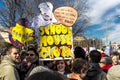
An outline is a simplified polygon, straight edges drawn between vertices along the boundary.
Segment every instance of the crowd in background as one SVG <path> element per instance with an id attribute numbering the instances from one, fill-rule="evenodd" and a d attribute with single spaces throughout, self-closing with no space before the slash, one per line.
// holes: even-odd
<path id="1" fill-rule="evenodd" d="M 83 48 L 78 46 L 76 47 L 75 48 L 73 54 L 74 52 L 74 59 L 68 59 L 56 60 L 42 61 L 40 60 L 38 51 L 39 51 L 35 46 L 31 45 L 27 47 L 28 48 L 24 50 L 20 50 L 16 47 L 11 45 L 12 46 L 10 46 L 4 50 L 5 51 L 1 54 L 0 73 L 0 80 L 120 80 L 120 74 L 119 76 L 120 70 L 119 60 L 120 58 L 120 53 L 118 52 L 113 52 L 108 55 L 97 50 L 94 50 L 90 51 L 87 55 Z"/>

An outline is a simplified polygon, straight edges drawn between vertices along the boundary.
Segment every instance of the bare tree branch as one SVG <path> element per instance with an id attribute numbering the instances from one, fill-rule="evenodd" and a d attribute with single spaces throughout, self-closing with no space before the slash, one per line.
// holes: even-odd
<path id="1" fill-rule="evenodd" d="M 73 35 L 75 35 L 83 33 L 85 29 L 88 25 L 89 23 L 89 19 L 86 15 L 87 12 L 89 8 L 88 8 L 87 4 L 87 0 L 0 0 L 4 3 L 5 7 L 4 9 L 0 9 L 0 24 L 7 27 L 11 25 L 18 19 L 21 18 L 26 18 L 30 21 L 32 21 L 32 19 L 36 14 L 40 14 L 38 7 L 38 5 L 42 2 L 46 2 L 48 1 L 52 3 L 54 7 L 54 10 L 59 7 L 64 6 L 68 6 L 72 7 L 76 9 L 78 13 L 78 18 L 76 22 L 73 26 Z"/>

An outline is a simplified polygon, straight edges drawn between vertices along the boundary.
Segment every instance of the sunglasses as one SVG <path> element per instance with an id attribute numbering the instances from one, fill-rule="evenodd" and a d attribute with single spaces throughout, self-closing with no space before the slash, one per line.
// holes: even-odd
<path id="1" fill-rule="evenodd" d="M 28 54 L 27 52 L 26 56 L 34 56 L 34 54 Z"/>

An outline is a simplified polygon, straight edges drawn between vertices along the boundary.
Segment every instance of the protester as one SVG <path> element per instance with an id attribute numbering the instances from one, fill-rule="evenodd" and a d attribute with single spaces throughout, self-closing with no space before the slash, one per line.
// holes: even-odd
<path id="1" fill-rule="evenodd" d="M 25 78 L 26 72 L 28 71 L 27 66 L 27 62 L 24 60 L 26 60 L 26 56 L 27 52 L 25 50 L 21 50 L 23 51 L 20 51 L 20 56 L 21 62 L 16 65 L 18 71 L 20 76 L 20 80 L 24 80 Z"/>
<path id="2" fill-rule="evenodd" d="M 71 72 L 69 67 L 65 61 L 66 60 L 56 60 L 55 65 L 55 69 L 54 70 L 61 74 L 65 76 L 67 76 L 67 74 L 69 74 Z"/>
<path id="3" fill-rule="evenodd" d="M 112 66 L 108 71 L 107 76 L 107 80 L 120 80 L 120 65 L 115 65 L 117 66 Z"/>
<path id="4" fill-rule="evenodd" d="M 21 50 L 20 53 L 20 58 L 22 62 L 26 57 L 26 53 L 27 54 L 26 50 Z"/>
<path id="5" fill-rule="evenodd" d="M 120 48 L 119 46 L 117 51 L 120 55 Z"/>
<path id="6" fill-rule="evenodd" d="M 44 66 L 49 69 L 53 70 L 54 69 L 54 65 L 53 61 L 43 61 Z"/>
<path id="7" fill-rule="evenodd" d="M 27 80 L 67 80 L 65 77 L 57 72 L 47 71 L 41 71 L 43 72 L 38 72 L 33 74 L 30 76 L 29 76 Z"/>
<path id="8" fill-rule="evenodd" d="M 39 55 L 34 47 L 30 46 L 28 46 L 28 50 L 26 51 L 21 51 L 21 57 L 20 55 L 21 59 L 21 64 L 20 62 L 17 66 L 18 72 L 19 70 L 20 78 L 21 80 L 25 80 L 29 75 L 33 68 L 39 65 Z"/>
<path id="9" fill-rule="evenodd" d="M 82 48 L 78 46 L 76 48 L 75 46 L 74 55 L 75 58 L 80 58 L 85 59 L 86 55 L 86 53 L 83 48 Z"/>
<path id="10" fill-rule="evenodd" d="M 111 56 L 110 55 L 113 51 L 113 47 L 110 45 L 108 46 L 106 46 L 104 52 L 107 56 Z"/>
<path id="11" fill-rule="evenodd" d="M 34 73 L 46 71 L 52 71 L 52 70 L 47 68 L 43 66 L 38 66 L 34 68 L 33 69 L 30 73 L 29 76 L 33 75 Z"/>
<path id="12" fill-rule="evenodd" d="M 83 79 L 86 80 L 104 80 L 106 77 L 106 73 L 104 72 L 102 72 L 104 71 L 100 68 L 99 63 L 101 59 L 101 53 L 100 52 L 96 50 L 93 50 L 89 53 L 88 58 L 88 62 L 90 63 L 91 69 L 89 69 L 85 78 Z"/>
<path id="13" fill-rule="evenodd" d="M 120 64 L 119 62 L 120 54 L 117 52 L 112 52 L 110 55 L 110 56 L 112 60 L 112 64 L 113 66 L 116 65 Z"/>
<path id="14" fill-rule="evenodd" d="M 34 67 L 38 66 L 39 64 L 39 55 L 34 47 L 30 47 L 32 48 L 28 48 L 26 56 L 27 68 L 27 72 L 26 77 L 27 77 Z"/>
<path id="15" fill-rule="evenodd" d="M 20 57 L 18 51 L 18 49 L 16 47 L 12 46 L 7 49 L 8 50 L 7 53 L 2 61 L 0 65 L 0 80 L 20 80 L 18 72 L 16 68 L 16 63 L 20 62 Z"/>
<path id="16" fill-rule="evenodd" d="M 88 62 L 81 58 L 75 58 L 77 59 L 73 60 L 72 67 L 72 73 L 68 74 L 67 77 L 68 78 L 70 79 L 68 80 L 83 80 L 83 79 L 86 75 L 89 68 L 89 64 L 87 63 Z"/>
<path id="17" fill-rule="evenodd" d="M 108 71 L 112 66 L 112 61 L 110 57 L 102 57 L 99 64 L 100 64 L 101 69 L 105 72 L 107 73 Z"/>

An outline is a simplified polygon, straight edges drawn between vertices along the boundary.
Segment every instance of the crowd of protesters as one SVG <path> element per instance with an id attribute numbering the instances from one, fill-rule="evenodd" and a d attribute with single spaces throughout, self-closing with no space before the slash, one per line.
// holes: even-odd
<path id="1" fill-rule="evenodd" d="M 118 52 L 114 52 L 110 53 L 110 56 L 106 55 L 105 53 L 101 53 L 101 52 L 97 50 L 94 50 L 90 51 L 87 55 L 83 48 L 78 46 L 76 47 L 75 48 L 73 54 L 74 52 L 74 59 L 68 59 L 45 61 L 40 61 L 39 56 L 38 50 L 33 46 L 28 46 L 27 49 L 23 50 L 20 50 L 16 47 L 11 45 L 6 49 L 5 49 L 4 53 L 0 54 L 2 55 L 0 66 L 0 80 L 120 80 L 120 74 L 119 76 L 120 71 L 119 58 L 120 53 Z"/>

